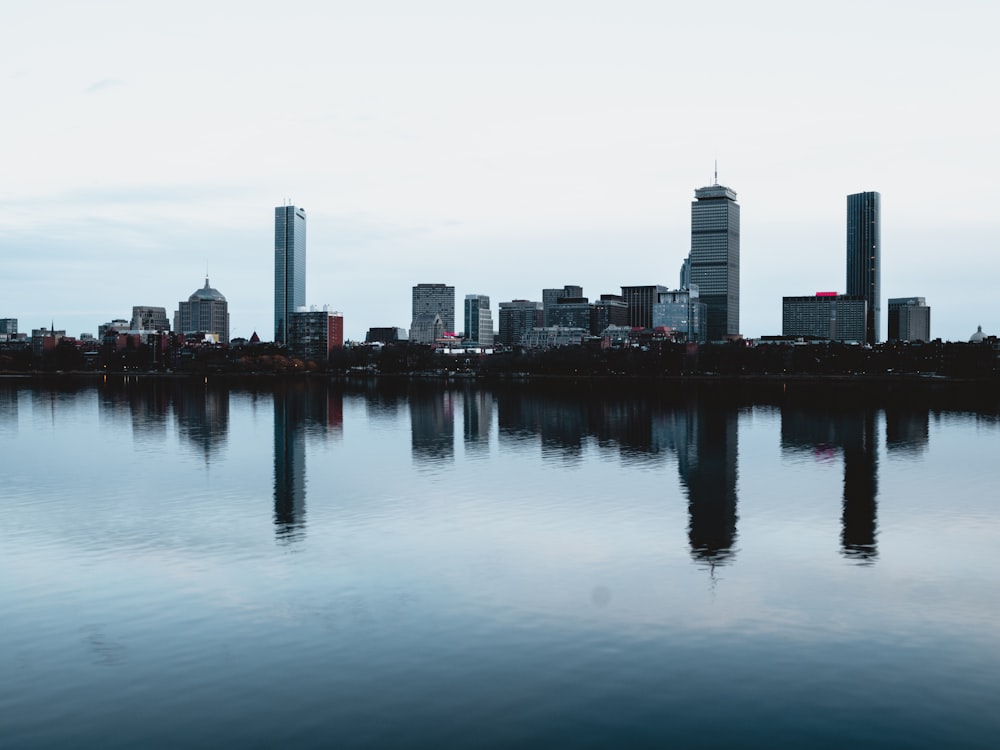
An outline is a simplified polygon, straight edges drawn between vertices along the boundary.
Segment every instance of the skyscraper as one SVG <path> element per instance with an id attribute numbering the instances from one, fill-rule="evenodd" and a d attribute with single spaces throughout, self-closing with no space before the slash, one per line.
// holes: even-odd
<path id="1" fill-rule="evenodd" d="M 439 315 L 444 326 L 444 333 L 455 333 L 455 292 L 454 287 L 439 283 L 422 283 L 412 287 L 412 317 L 414 321 L 424 313 L 433 313 Z"/>
<path id="2" fill-rule="evenodd" d="M 739 334 L 740 280 L 740 207 L 736 202 L 737 195 L 731 188 L 716 184 L 695 190 L 696 199 L 691 206 L 691 249 L 688 264 L 687 282 L 698 287 L 701 302 L 705 304 L 707 313 L 706 330 L 708 341 L 715 341 Z"/>
<path id="3" fill-rule="evenodd" d="M 304 209 L 293 206 L 281 206 L 275 208 L 275 253 L 274 302 L 275 342 L 288 343 L 289 314 L 305 304 L 306 268 L 306 215 Z"/>
<path id="4" fill-rule="evenodd" d="M 865 343 L 874 345 L 880 339 L 880 194 L 876 192 L 863 192 L 847 196 L 847 262 L 846 289 L 847 295 L 863 297 L 867 302 L 867 313 Z"/>
<path id="5" fill-rule="evenodd" d="M 889 298 L 888 303 L 888 341 L 930 341 L 930 307 L 927 306 L 923 297 L 911 297 L 907 298 Z"/>
<path id="6" fill-rule="evenodd" d="M 490 306 L 490 299 L 487 295 L 471 294 L 465 296 L 464 313 L 464 341 L 482 346 L 494 346 L 494 337 Z"/>

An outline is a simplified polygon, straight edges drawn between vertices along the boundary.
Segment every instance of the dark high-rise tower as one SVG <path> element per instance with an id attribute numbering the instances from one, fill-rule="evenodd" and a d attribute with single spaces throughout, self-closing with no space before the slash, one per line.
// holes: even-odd
<path id="1" fill-rule="evenodd" d="M 740 208 L 736 201 L 737 195 L 731 188 L 716 184 L 695 190 L 696 201 L 692 202 L 691 225 L 691 249 L 688 264 L 688 279 L 691 286 L 697 285 L 701 301 L 706 305 L 708 341 L 715 341 L 739 334 L 740 281 Z"/>
<path id="2" fill-rule="evenodd" d="M 847 295 L 864 297 L 867 303 L 866 335 L 865 342 L 872 345 L 880 341 L 880 194 L 876 192 L 863 192 L 847 196 L 847 262 L 846 289 Z"/>
<path id="3" fill-rule="evenodd" d="M 293 206 L 275 207 L 275 262 L 274 285 L 274 342 L 288 343 L 289 314 L 305 304 L 306 268 L 306 215 L 304 209 Z"/>

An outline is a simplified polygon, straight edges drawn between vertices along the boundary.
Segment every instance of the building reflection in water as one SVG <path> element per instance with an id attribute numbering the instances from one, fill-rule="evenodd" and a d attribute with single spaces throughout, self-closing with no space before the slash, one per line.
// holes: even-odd
<path id="1" fill-rule="evenodd" d="M 841 550 L 844 556 L 862 563 L 872 563 L 877 556 L 877 480 L 878 465 L 875 409 L 865 406 L 845 406 L 835 409 L 806 406 L 786 405 L 782 410 L 781 443 L 783 452 L 810 451 L 819 458 L 838 452 L 842 453 L 844 466 L 842 517 Z"/>
<path id="2" fill-rule="evenodd" d="M 11 434 L 17 434 L 19 424 L 18 420 L 19 410 L 18 402 L 19 392 L 16 388 L 8 388 L 0 386 L 0 431 Z"/>
<path id="3" fill-rule="evenodd" d="M 223 448 L 228 438 L 230 393 L 227 385 L 210 381 L 200 383 L 196 382 L 176 384 L 173 391 L 175 420 L 181 437 L 187 440 L 204 459 L 206 465 Z"/>
<path id="4" fill-rule="evenodd" d="M 306 526 L 306 438 L 340 437 L 343 427 L 343 396 L 339 389 L 322 382 L 293 381 L 277 383 L 274 389 L 274 520 L 276 538 L 283 543 L 290 543 L 303 538 Z"/>
<path id="5" fill-rule="evenodd" d="M 454 408 L 456 395 L 453 391 L 432 386 L 426 389 L 422 387 L 416 388 L 410 393 L 409 405 L 411 429 L 411 446 L 413 458 L 419 463 L 435 465 L 452 461 L 454 457 Z"/>
<path id="6" fill-rule="evenodd" d="M 490 438 L 493 410 L 493 397 L 489 391 L 473 388 L 467 388 L 462 395 L 463 409 L 463 436 L 466 456 L 487 458 L 489 454 Z"/>
<path id="7" fill-rule="evenodd" d="M 688 497 L 689 522 L 688 533 L 691 553 L 695 561 L 712 567 L 729 563 L 734 558 L 737 533 L 738 415 L 735 408 L 718 405 L 703 404 L 672 412 L 673 432 L 677 454 L 680 479 Z"/>
<path id="8" fill-rule="evenodd" d="M 923 454 L 927 448 L 929 441 L 929 408 L 913 407 L 896 404 L 886 405 L 885 413 L 886 427 L 886 448 L 888 453 L 915 457 Z"/>
<path id="9" fill-rule="evenodd" d="M 603 453 L 617 453 L 621 460 L 631 464 L 663 461 L 671 454 L 676 454 L 681 485 L 687 497 L 689 514 L 689 541 L 694 561 L 712 566 L 728 563 L 735 553 L 737 533 L 738 414 L 736 406 L 719 405 L 704 401 L 662 404 L 655 398 L 569 394 L 565 395 L 501 390 L 496 394 L 500 445 L 521 446 L 540 436 L 543 457 L 573 461 L 579 460 L 589 439 Z"/>

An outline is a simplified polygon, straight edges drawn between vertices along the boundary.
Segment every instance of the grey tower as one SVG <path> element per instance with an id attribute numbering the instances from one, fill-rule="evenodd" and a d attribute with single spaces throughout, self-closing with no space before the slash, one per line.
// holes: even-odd
<path id="1" fill-rule="evenodd" d="M 865 343 L 874 344 L 880 340 L 880 196 L 879 192 L 863 192 L 847 196 L 847 262 L 846 289 L 847 295 L 863 297 L 867 302 L 867 313 Z"/>
<path id="2" fill-rule="evenodd" d="M 304 209 L 293 206 L 275 207 L 275 262 L 274 285 L 274 342 L 288 343 L 289 314 L 305 304 L 306 270 L 306 215 Z"/>
<path id="3" fill-rule="evenodd" d="M 728 187 L 714 184 L 696 190 L 691 213 L 691 249 L 688 264 L 688 283 L 699 288 L 701 302 L 705 304 L 707 316 L 707 341 L 715 341 L 739 334 L 740 280 L 740 208 L 736 201 L 737 194 Z"/>

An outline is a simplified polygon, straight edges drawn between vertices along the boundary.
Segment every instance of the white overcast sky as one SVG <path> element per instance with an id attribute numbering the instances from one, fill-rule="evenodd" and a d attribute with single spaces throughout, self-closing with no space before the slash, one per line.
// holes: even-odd
<path id="1" fill-rule="evenodd" d="M 0 317 L 17 317 L 22 331 L 51 324 L 77 336 L 142 304 L 174 309 L 209 277 L 229 301 L 233 335 L 272 338 L 273 207 L 288 200 L 308 211 L 307 302 L 343 311 L 347 337 L 362 338 L 369 326 L 409 326 L 411 286 L 424 281 L 453 284 L 459 306 L 465 293 L 489 294 L 496 323 L 498 301 L 541 298 L 541 288 L 579 284 L 592 299 L 626 285 L 663 284 L 673 289 L 689 245 L 692 190 L 712 182 L 715 159 L 720 182 L 736 190 L 742 209 L 741 330 L 747 337 L 781 332 L 781 296 L 845 290 L 845 206 L 848 193 L 874 189 L 882 193 L 882 337 L 889 296 L 924 296 L 932 309 L 932 336 L 964 341 L 977 327 L 1000 334 L 1000 217 L 996 174 L 1000 165 L 1000 1 L 932 2 L 640 1 L 366 2 L 48 2 L 6 3 L 0 24 L 2 135 L 0 139 Z"/>

